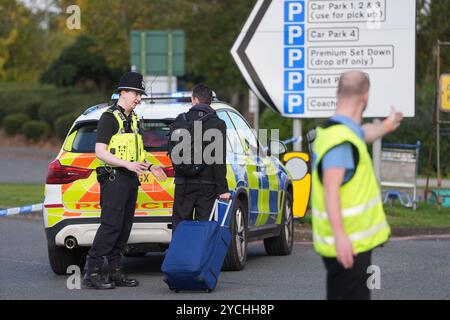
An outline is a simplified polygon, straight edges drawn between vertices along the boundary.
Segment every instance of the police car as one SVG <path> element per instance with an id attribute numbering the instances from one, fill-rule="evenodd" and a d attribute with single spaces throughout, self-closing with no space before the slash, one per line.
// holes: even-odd
<path id="1" fill-rule="evenodd" d="M 227 178 L 230 190 L 233 194 L 233 205 L 230 226 L 233 240 L 224 264 L 225 270 L 242 270 L 246 262 L 248 241 L 263 240 L 266 252 L 271 255 L 289 255 L 293 246 L 293 183 L 288 172 L 275 154 L 284 152 L 285 147 L 280 141 L 270 141 L 267 148 L 261 145 L 248 123 L 237 110 L 215 98 L 211 105 L 227 126 Z M 68 266 L 77 264 L 83 270 L 88 249 L 92 244 L 99 225 L 101 208 L 99 204 L 100 188 L 97 182 L 95 168 L 101 164 L 94 154 L 98 121 L 109 105 L 105 103 L 88 108 L 73 124 L 56 159 L 50 163 L 46 180 L 44 208 L 43 213 L 50 265 L 56 274 L 65 274 Z M 135 214 L 134 223 L 125 252 L 126 256 L 139 256 L 151 251 L 164 251 L 172 240 L 171 219 L 174 189 L 174 172 L 167 151 L 169 125 L 180 113 L 189 111 L 191 93 L 160 94 L 144 97 L 135 111 L 141 121 L 141 129 L 148 162 L 164 166 L 168 179 L 163 182 L 157 181 L 150 172 L 142 174 Z"/>

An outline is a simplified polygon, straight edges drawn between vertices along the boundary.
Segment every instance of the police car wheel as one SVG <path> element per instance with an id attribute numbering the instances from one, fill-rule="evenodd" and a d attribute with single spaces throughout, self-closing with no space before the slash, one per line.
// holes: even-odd
<path id="1" fill-rule="evenodd" d="M 293 210 L 292 203 L 293 203 L 291 194 L 287 192 L 285 201 L 284 206 L 283 214 L 281 222 L 281 231 L 279 236 L 270 238 L 264 239 L 264 244 L 267 254 L 272 255 L 287 255 L 291 254 L 293 246 L 294 227 Z"/>
<path id="2" fill-rule="evenodd" d="M 238 271 L 243 269 L 245 265 L 247 258 L 247 221 L 246 223 L 247 215 L 247 209 L 244 203 L 236 199 L 234 203 L 233 210 L 230 223 L 231 239 L 230 247 L 227 253 L 223 267 L 223 270 L 230 271 Z"/>
<path id="3" fill-rule="evenodd" d="M 48 254 L 50 265 L 54 273 L 59 275 L 63 275 L 67 274 L 67 268 L 72 265 L 79 266 L 81 271 L 84 269 L 86 261 L 87 251 L 81 248 L 75 248 L 70 250 L 64 247 L 52 246 L 48 245 Z"/>

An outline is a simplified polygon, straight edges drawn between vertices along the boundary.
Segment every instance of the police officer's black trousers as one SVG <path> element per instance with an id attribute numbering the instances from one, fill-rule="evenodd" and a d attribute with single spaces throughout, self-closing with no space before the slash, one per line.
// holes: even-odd
<path id="1" fill-rule="evenodd" d="M 371 255 L 372 251 L 367 251 L 354 256 L 354 263 L 352 269 L 346 269 L 340 264 L 336 258 L 323 258 L 324 263 L 327 270 L 327 300 L 370 300 L 370 290 L 367 284 L 367 281 L 370 276 L 367 272 L 369 267 L 371 264 Z"/>
<path id="2" fill-rule="evenodd" d="M 115 181 L 108 180 L 100 185 L 101 224 L 96 234 L 93 245 L 88 254 L 88 268 L 101 267 L 103 263 L 103 257 L 107 257 L 110 268 L 121 268 L 121 262 L 122 252 L 128 240 L 132 227 L 138 192 L 139 181 L 136 176 L 127 175 L 119 172 L 115 176 Z"/>
<path id="3" fill-rule="evenodd" d="M 212 209 L 217 198 L 216 185 L 214 184 L 196 184 L 187 183 L 183 184 L 175 184 L 174 201 L 172 223 L 172 230 L 174 231 L 179 223 L 183 220 L 190 220 L 194 219 L 203 221 L 209 219 Z M 195 215 L 193 214 L 195 209 Z"/>

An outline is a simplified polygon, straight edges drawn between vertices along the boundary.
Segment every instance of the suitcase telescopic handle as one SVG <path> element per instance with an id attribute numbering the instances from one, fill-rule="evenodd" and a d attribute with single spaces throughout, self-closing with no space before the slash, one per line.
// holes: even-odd
<path id="1" fill-rule="evenodd" d="M 231 198 L 228 202 L 227 208 L 223 218 L 222 220 L 221 227 L 223 227 L 224 226 L 227 219 L 227 217 L 232 206 L 232 202 Z"/>
<path id="2" fill-rule="evenodd" d="M 209 221 L 212 221 L 214 218 L 214 221 L 217 221 L 218 219 L 218 199 L 216 199 L 214 203 L 213 208 L 210 215 Z"/>
<path id="3" fill-rule="evenodd" d="M 210 221 L 211 221 L 214 219 L 214 221 L 220 222 L 218 220 L 218 211 L 219 199 L 216 199 L 212 209 L 211 214 L 209 220 Z M 222 221 L 221 225 L 222 227 L 224 226 L 227 219 L 227 217 L 232 206 L 232 202 L 231 198 L 228 202 L 227 208 L 223 218 Z"/>

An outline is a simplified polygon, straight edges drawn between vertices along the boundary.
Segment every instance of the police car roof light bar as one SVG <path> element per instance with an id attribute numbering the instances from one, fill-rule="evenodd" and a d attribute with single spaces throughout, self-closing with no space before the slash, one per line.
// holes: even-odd
<path id="1" fill-rule="evenodd" d="M 142 97 L 142 100 L 151 100 L 149 101 L 158 100 L 168 100 L 180 102 L 190 102 L 190 100 L 192 96 L 192 91 L 179 91 L 179 92 L 157 93 L 153 93 L 149 96 L 146 95 Z M 111 97 L 111 101 L 115 101 L 119 99 L 119 95 L 118 93 L 114 93 Z M 216 94 L 213 90 L 212 94 L 213 96 L 213 101 L 218 101 L 218 99 Z"/>

